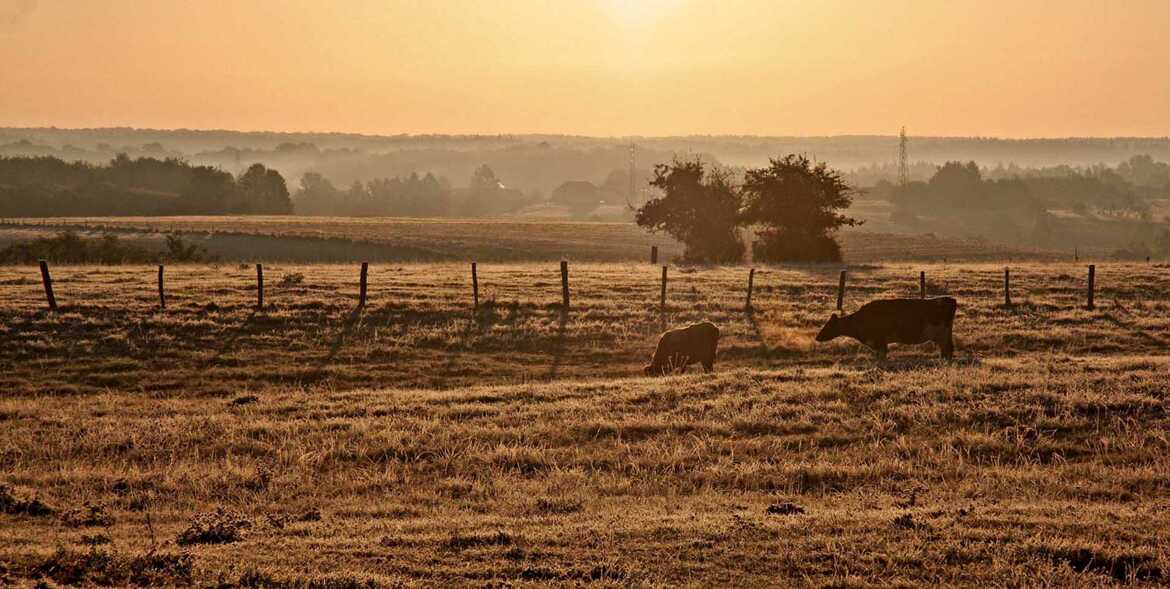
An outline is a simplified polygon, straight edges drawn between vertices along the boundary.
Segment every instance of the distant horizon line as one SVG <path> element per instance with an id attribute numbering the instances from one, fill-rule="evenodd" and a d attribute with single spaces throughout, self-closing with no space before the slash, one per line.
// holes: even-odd
<path id="1" fill-rule="evenodd" d="M 386 138 L 512 138 L 535 137 L 592 139 L 601 140 L 648 140 L 706 138 L 780 139 L 817 139 L 868 138 L 897 139 L 899 134 L 853 133 L 797 135 L 763 135 L 732 133 L 717 134 L 701 133 L 661 135 L 594 135 L 567 133 L 536 133 L 530 132 L 500 133 L 373 133 L 338 131 L 301 131 L 247 130 L 220 128 L 198 128 L 178 127 L 174 128 L 115 126 L 89 127 L 25 126 L 0 126 L 0 132 L 8 131 L 105 132 L 119 131 L 124 132 L 260 135 L 357 137 L 373 139 Z M 1016 141 L 1133 140 L 1170 140 L 1170 135 L 1150 135 L 1146 136 L 1126 135 L 1081 135 L 1013 137 L 989 135 L 917 135 L 908 132 L 908 137 L 916 139 L 946 139 Z"/>

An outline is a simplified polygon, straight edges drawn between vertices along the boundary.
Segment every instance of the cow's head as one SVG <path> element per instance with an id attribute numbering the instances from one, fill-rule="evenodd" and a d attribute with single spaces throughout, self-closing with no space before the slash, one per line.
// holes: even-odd
<path id="1" fill-rule="evenodd" d="M 841 335 L 840 328 L 840 319 L 837 314 L 833 314 L 817 334 L 815 339 L 819 342 L 825 342 L 833 339 Z"/>

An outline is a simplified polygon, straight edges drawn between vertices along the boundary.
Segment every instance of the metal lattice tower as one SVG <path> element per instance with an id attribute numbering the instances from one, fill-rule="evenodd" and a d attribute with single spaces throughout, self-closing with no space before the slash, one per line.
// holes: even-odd
<path id="1" fill-rule="evenodd" d="M 628 189 L 627 204 L 632 206 L 635 201 L 635 180 L 636 158 L 636 144 L 632 143 L 630 145 L 628 180 Z"/>
<path id="2" fill-rule="evenodd" d="M 900 187 L 905 187 L 909 182 L 909 170 L 907 149 L 908 141 L 904 125 L 900 130 L 899 141 L 898 183 Z"/>

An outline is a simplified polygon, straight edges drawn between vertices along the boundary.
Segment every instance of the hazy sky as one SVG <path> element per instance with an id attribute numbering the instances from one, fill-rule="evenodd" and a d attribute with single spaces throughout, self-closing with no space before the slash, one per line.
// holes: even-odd
<path id="1" fill-rule="evenodd" d="M 0 126 L 127 126 L 403 133 L 739 134 L 894 134 L 902 124 L 918 135 L 1053 136 L 1170 136 L 1170 0 L 1057 1 L 827 0 L 517 0 L 513 1 L 405 0 L 0 0 Z"/>

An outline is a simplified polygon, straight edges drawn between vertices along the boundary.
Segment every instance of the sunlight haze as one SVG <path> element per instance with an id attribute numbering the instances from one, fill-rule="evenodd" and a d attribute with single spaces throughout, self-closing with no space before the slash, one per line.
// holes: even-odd
<path id="1" fill-rule="evenodd" d="M 750 134 L 762 135 L 893 134 L 902 124 L 921 135 L 1033 137 L 1170 135 L 1170 45 L 1164 37 L 1170 18 L 1170 2 L 965 2 L 901 1 L 813 2 L 747 0 L 719 3 L 682 0 L 512 1 L 508 2 L 310 1 L 105 2 L 0 0 L 0 126 L 211 128 L 378 133 L 558 133 L 596 135 Z"/>

